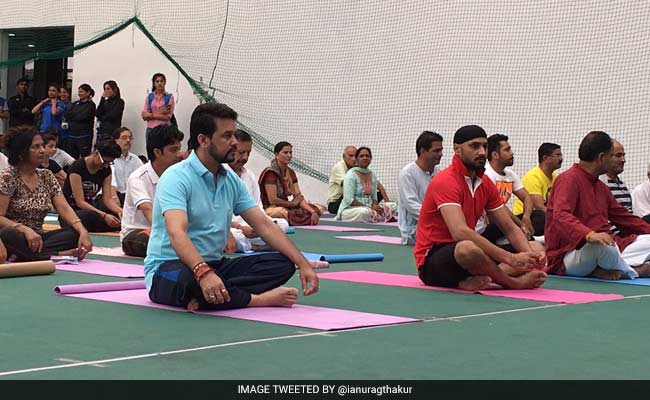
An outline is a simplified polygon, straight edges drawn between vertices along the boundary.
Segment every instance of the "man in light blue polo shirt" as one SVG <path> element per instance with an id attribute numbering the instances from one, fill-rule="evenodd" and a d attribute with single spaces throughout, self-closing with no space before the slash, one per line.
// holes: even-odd
<path id="1" fill-rule="evenodd" d="M 224 169 L 222 163 L 233 162 L 237 141 L 235 137 L 237 112 L 223 104 L 208 103 L 197 106 L 191 116 L 189 146 L 193 151 L 187 159 L 168 168 L 159 180 L 153 208 L 151 236 L 145 261 L 145 279 L 150 299 L 157 303 L 195 309 L 228 309 L 261 306 L 292 306 L 297 300 L 298 290 L 281 286 L 289 280 L 298 266 L 304 296 L 318 291 L 318 278 L 309 263 L 282 232 L 258 207 L 237 175 Z M 281 252 L 231 259 L 222 258 L 233 214 L 239 214 L 269 245 Z"/>

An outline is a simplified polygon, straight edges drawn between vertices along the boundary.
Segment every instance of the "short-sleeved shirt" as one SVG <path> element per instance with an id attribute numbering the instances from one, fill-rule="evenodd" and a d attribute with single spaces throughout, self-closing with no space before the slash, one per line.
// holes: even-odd
<path id="1" fill-rule="evenodd" d="M 188 158 L 168 168 L 159 180 L 153 205 L 151 235 L 149 241 L 147 255 L 145 259 L 145 281 L 147 288 L 151 288 L 154 274 L 160 265 L 166 261 L 179 260 L 178 256 L 171 245 L 164 214 L 172 209 L 186 212 L 188 220 L 188 235 L 193 245 L 205 261 L 216 261 L 222 258 L 233 214 L 238 214 L 257 206 L 245 186 L 236 174 L 221 167 L 216 176 L 207 169 L 193 151 Z"/>
<path id="2" fill-rule="evenodd" d="M 166 107 L 164 99 L 164 95 L 159 97 L 155 96 L 155 94 L 150 106 L 149 105 L 149 95 L 146 96 L 143 111 L 155 113 L 160 113 L 164 111 Z M 156 119 L 146 121 L 147 128 L 153 128 L 160 125 L 169 124 L 169 122 Z M 173 94 L 169 94 L 170 98 L 169 99 L 168 105 L 171 111 L 170 115 L 173 115 L 175 107 L 175 103 Z"/>
<path id="3" fill-rule="evenodd" d="M 43 233 L 42 225 L 47 214 L 52 207 L 52 199 L 58 195 L 62 194 L 61 189 L 52 172 L 46 169 L 36 169 L 36 173 L 38 177 L 38 183 L 36 187 L 33 191 L 26 185 L 20 177 L 18 170 L 14 167 L 9 167 L 0 174 L 0 192 L 10 198 L 6 214 L 7 218 L 17 223 L 21 223 L 39 233 Z"/>
<path id="4" fill-rule="evenodd" d="M 529 195 L 537 195 L 542 196 L 545 204 L 547 203 L 549 194 L 552 188 L 553 183 L 557 177 L 557 173 L 552 173 L 552 178 L 550 178 L 537 166 L 527 172 L 521 180 L 521 182 L 526 189 Z M 516 197 L 513 208 L 513 214 L 518 215 L 523 214 L 523 202 Z"/>
<path id="5" fill-rule="evenodd" d="M 478 171 L 473 183 L 468 176 L 466 168 L 459 156 L 454 156 L 451 165 L 436 175 L 432 180 L 427 189 L 420 213 L 416 235 L 416 242 L 414 248 L 415 265 L 419 268 L 423 265 L 427 254 L 433 245 L 453 243 L 454 240 L 440 212 L 441 207 L 452 206 L 460 207 L 464 215 L 468 227 L 473 230 L 478 220 L 485 211 L 493 211 L 504 206 L 495 184 L 485 175 L 483 170 Z"/>
<path id="6" fill-rule="evenodd" d="M 121 242 L 131 232 L 137 229 L 148 229 L 151 227 L 144 215 L 142 211 L 137 208 L 144 203 L 153 203 L 159 178 L 150 161 L 135 170 L 129 178 L 126 187 L 126 193 L 124 202 L 120 236 Z"/>
<path id="7" fill-rule="evenodd" d="M 68 175 L 64 184 L 63 191 L 64 196 L 68 202 L 73 208 L 77 209 L 78 207 L 74 198 L 73 192 L 71 187 L 70 178 L 72 174 L 78 174 L 81 178 L 85 201 L 92 204 L 96 198 L 103 185 L 105 178 L 111 176 L 111 170 L 108 166 L 101 169 L 94 174 L 90 174 L 86 165 L 85 158 L 82 157 L 73 163 L 68 170 Z"/>
<path id="8" fill-rule="evenodd" d="M 143 163 L 138 156 L 130 152 L 125 156 L 127 157 L 121 156 L 115 159 L 112 168 L 111 166 L 112 174 L 111 186 L 116 187 L 118 192 L 125 193 L 127 189 L 127 182 L 131 174 L 137 169 L 143 165 Z"/>
<path id="9" fill-rule="evenodd" d="M 72 164 L 75 160 L 75 159 L 66 152 L 64 150 L 57 148 L 55 154 L 50 158 L 55 161 L 63 168 L 65 168 Z"/>

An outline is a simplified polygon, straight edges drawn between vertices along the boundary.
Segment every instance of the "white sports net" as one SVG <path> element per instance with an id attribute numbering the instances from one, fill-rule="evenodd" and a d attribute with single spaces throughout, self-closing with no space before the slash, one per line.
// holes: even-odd
<path id="1" fill-rule="evenodd" d="M 22 1 L 9 0 L 2 8 L 0 28 L 64 25 L 75 25 L 75 44 L 79 44 L 135 16 L 188 75 L 218 100 L 238 110 L 241 124 L 253 133 L 259 150 L 284 139 L 292 143 L 299 170 L 324 180 L 346 144 L 370 146 L 374 155 L 372 166 L 392 196 L 396 195 L 397 175 L 402 166 L 415 158 L 415 140 L 422 130 L 434 130 L 444 135 L 446 151 L 441 165 L 449 164 L 453 131 L 465 124 L 479 124 L 489 132 L 508 134 L 516 155 L 515 170 L 521 175 L 537 163 L 537 147 L 545 141 L 561 144 L 565 157 L 564 169 L 577 159 L 577 146 L 586 132 L 603 129 L 622 142 L 628 154 L 628 165 L 623 177 L 631 188 L 644 179 L 650 144 L 647 135 L 650 83 L 647 71 L 650 3 L 606 0 L 525 2 L 515 1 L 367 1 L 363 2 L 298 0 L 283 2 L 267 0 L 252 1 L 162 0 L 128 1 L 35 1 L 28 6 Z"/>

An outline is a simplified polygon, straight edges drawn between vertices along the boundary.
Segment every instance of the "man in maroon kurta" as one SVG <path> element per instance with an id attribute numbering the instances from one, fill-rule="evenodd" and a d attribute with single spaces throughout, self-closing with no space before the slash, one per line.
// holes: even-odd
<path id="1" fill-rule="evenodd" d="M 545 235 L 549 272 L 560 275 L 589 276 L 606 279 L 634 278 L 650 276 L 650 265 L 645 263 L 650 257 L 650 225 L 630 213 L 615 200 L 607 186 L 597 178 L 606 171 L 607 164 L 612 156 L 612 139 L 607 133 L 595 131 L 588 134 L 580 144 L 579 153 L 580 162 L 557 177 L 548 201 Z M 621 235 L 612 236 L 610 230 L 610 221 L 620 229 Z"/>

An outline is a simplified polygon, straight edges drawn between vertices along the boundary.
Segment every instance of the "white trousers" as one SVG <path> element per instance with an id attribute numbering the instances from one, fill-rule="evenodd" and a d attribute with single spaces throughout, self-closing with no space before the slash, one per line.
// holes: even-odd
<path id="1" fill-rule="evenodd" d="M 242 253 L 248 252 L 252 251 L 252 246 L 264 246 L 267 244 L 260 237 L 252 238 L 246 237 L 240 229 L 231 228 L 231 232 L 236 240 L 237 244 L 237 252 Z M 289 228 L 289 224 L 285 219 L 277 218 L 271 218 L 282 230 L 286 234 Z M 239 223 L 242 225 L 248 225 L 243 221 Z"/>
<path id="2" fill-rule="evenodd" d="M 589 275 L 598 267 L 609 270 L 622 270 L 624 278 L 633 279 L 638 277 L 638 273 L 631 267 L 641 265 L 650 259 L 650 235 L 639 235 L 636 240 L 627 247 L 622 253 L 617 246 L 609 246 L 598 244 L 587 243 L 579 250 L 575 250 L 568 253 L 563 257 L 567 275 L 584 277 Z"/>

